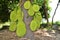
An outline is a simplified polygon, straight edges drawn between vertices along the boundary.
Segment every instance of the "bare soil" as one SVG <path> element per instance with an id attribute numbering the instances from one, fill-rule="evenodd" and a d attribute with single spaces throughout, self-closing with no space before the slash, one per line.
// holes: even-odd
<path id="1" fill-rule="evenodd" d="M 0 30 L 0 40 L 31 40 L 31 39 L 36 40 L 60 40 L 60 32 L 58 31 L 54 31 L 56 32 L 42 30 L 38 30 L 34 32 L 33 31 L 34 37 L 30 39 L 28 39 L 30 38 L 21 38 L 17 37 L 15 32 L 10 32 L 8 28 L 4 28 Z M 28 35 L 27 34 L 27 36 L 28 36 Z M 33 39 L 33 38 L 34 38 L 35 39 Z"/>

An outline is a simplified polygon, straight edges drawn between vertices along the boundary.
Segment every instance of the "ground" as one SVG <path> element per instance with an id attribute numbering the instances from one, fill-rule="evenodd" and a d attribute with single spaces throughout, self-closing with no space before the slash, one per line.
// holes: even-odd
<path id="1" fill-rule="evenodd" d="M 40 29 L 38 30 L 32 33 L 34 33 L 34 40 L 60 40 L 60 32 L 58 31 L 53 31 L 55 30 L 49 31 L 44 30 L 46 29 L 42 30 Z M 15 32 L 8 31 L 10 30 L 8 28 L 4 28 L 0 30 L 0 40 L 31 40 L 27 38 L 20 38 L 16 36 Z"/>

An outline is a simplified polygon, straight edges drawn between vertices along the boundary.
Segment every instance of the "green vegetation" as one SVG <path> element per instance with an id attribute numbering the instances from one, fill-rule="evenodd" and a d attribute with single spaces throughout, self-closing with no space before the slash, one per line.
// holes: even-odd
<path id="1" fill-rule="evenodd" d="M 0 11 L 1 20 L 5 20 L 5 18 L 8 22 L 9 19 L 10 21 L 10 25 L 9 30 L 12 31 L 16 31 L 16 35 L 20 37 L 23 37 L 26 33 L 26 29 L 27 31 L 26 26 L 24 20 L 24 12 L 22 11 L 22 6 L 24 7 L 24 9 L 26 9 L 29 16 L 31 16 L 33 18 L 32 21 L 31 21 L 29 26 L 30 26 L 31 31 L 35 31 L 40 28 L 41 23 L 43 18 L 47 19 L 46 18 L 46 14 L 44 10 L 44 8 L 46 7 L 47 10 L 48 8 L 47 12 L 51 9 L 50 8 L 48 5 L 48 0 L 46 0 L 46 5 L 45 7 L 44 5 L 44 0 L 33 0 L 32 2 L 29 0 L 26 1 L 20 6 L 22 2 L 19 2 L 19 0 L 9 0 L 10 1 L 6 0 L 2 0 L 1 2 L 0 0 L 1 5 L 0 6 L 1 6 Z M 5 17 L 7 16 L 8 18 Z M 5 22 L 7 21 L 4 21 L 4 23 Z M 21 1 L 23 0 L 20 0 Z M 4 12 L 3 13 L 3 11 L 4 11 Z M 48 14 L 49 13 L 47 13 L 47 14 Z M 4 17 L 4 15 L 5 15 L 5 16 Z M 49 16 L 48 17 L 49 19 Z"/>

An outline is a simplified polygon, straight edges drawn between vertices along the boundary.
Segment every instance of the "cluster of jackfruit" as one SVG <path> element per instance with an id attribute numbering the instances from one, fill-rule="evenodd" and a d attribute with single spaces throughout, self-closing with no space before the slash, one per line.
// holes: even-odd
<path id="1" fill-rule="evenodd" d="M 24 16 L 23 12 L 22 11 L 20 6 L 19 6 L 13 10 L 10 15 L 10 19 L 11 21 L 9 29 L 11 31 L 16 31 L 17 36 L 22 37 L 26 34 L 26 26 L 23 20 Z M 27 11 L 30 17 L 31 15 L 34 19 L 31 21 L 30 25 L 30 29 L 33 31 L 37 30 L 40 26 L 42 18 L 40 11 L 39 13 L 40 6 L 37 4 L 33 4 L 28 0 L 24 3 L 23 7 L 24 5 L 24 7 Z"/>
<path id="2" fill-rule="evenodd" d="M 40 12 L 36 13 L 35 12 L 34 18 L 31 23 L 30 26 L 31 30 L 34 31 L 35 31 L 40 28 L 40 24 L 41 24 L 42 17 Z"/>
<path id="3" fill-rule="evenodd" d="M 29 0 L 24 3 L 24 7 L 27 11 L 30 17 L 31 16 L 35 18 L 31 21 L 30 25 L 30 29 L 33 31 L 37 30 L 40 26 L 42 18 L 40 11 L 39 13 L 40 6 L 37 4 L 32 4 Z"/>
<path id="4" fill-rule="evenodd" d="M 10 25 L 9 30 L 12 31 L 16 31 L 17 36 L 21 37 L 25 35 L 26 33 L 26 29 L 24 21 L 23 23 L 23 18 L 24 16 L 22 11 L 21 10 L 20 6 L 18 6 L 18 7 L 14 9 L 15 10 L 11 12 L 10 17 L 11 22 Z"/>

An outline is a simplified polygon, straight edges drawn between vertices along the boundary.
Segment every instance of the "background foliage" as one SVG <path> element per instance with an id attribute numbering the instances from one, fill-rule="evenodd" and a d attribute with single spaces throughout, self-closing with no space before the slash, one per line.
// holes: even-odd
<path id="1" fill-rule="evenodd" d="M 3 22 L 7 21 L 9 19 L 10 13 L 17 5 L 19 1 L 20 0 L 0 0 L 0 20 Z M 44 0 L 35 0 L 37 1 L 34 0 L 34 4 L 35 3 L 41 6 L 40 12 L 42 13 L 42 17 L 45 18 L 46 18 L 46 16 L 44 12 L 44 4 L 43 6 Z M 49 1 L 50 0 L 46 0 L 46 6 L 47 10 L 49 10 L 50 12 Z M 48 14 L 50 17 L 49 13 Z"/>
<path id="2" fill-rule="evenodd" d="M 3 22 L 9 21 L 8 20 L 10 16 L 10 12 L 15 8 L 17 3 L 18 3 L 19 0 L 0 0 L 0 20 Z"/>

